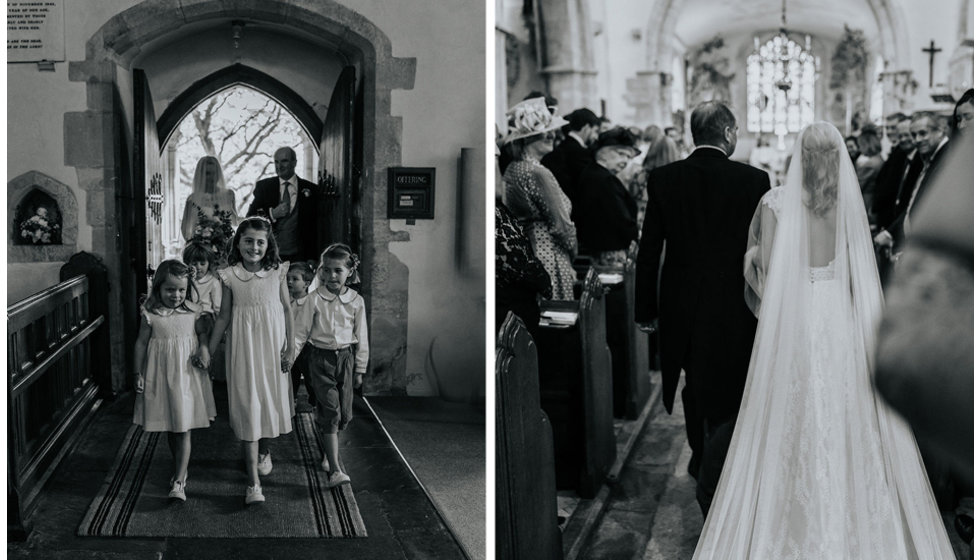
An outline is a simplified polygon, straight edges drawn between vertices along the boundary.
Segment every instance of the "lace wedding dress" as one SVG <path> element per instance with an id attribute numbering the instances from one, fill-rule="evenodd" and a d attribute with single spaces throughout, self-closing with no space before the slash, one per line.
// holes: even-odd
<path id="1" fill-rule="evenodd" d="M 955 558 L 915 443 L 907 424 L 875 396 L 870 377 L 875 330 L 883 302 L 859 185 L 839 132 L 829 123 L 816 123 L 800 134 L 784 188 L 773 189 L 762 199 L 753 220 L 746 260 L 746 300 L 760 319 L 740 412 L 719 484 L 702 531 L 695 558 L 718 559 L 852 559 Z"/>

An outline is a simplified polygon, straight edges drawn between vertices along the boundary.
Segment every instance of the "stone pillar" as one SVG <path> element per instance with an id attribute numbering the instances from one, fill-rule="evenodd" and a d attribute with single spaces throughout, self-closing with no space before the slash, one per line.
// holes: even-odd
<path id="1" fill-rule="evenodd" d="M 672 122 L 671 112 L 673 75 L 669 73 L 650 70 L 642 70 L 637 72 L 636 78 L 627 79 L 627 103 L 636 110 L 633 122 L 642 127 L 653 124 L 663 127 L 670 126 Z"/>
<path id="2" fill-rule="evenodd" d="M 588 107 L 597 112 L 599 108 L 592 42 L 592 23 L 584 0 L 541 0 L 538 19 L 541 37 L 540 52 L 541 73 L 545 78 L 549 93 L 558 99 L 561 112 L 565 113 L 580 107 Z"/>
<path id="3" fill-rule="evenodd" d="M 884 71 L 880 76 L 883 86 L 883 116 L 899 111 L 908 113 L 914 109 L 914 97 L 919 84 L 914 80 L 912 70 Z"/>

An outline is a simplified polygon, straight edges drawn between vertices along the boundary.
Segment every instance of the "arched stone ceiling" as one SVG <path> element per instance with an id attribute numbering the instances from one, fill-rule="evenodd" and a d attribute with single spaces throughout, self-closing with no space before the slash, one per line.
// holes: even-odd
<path id="1" fill-rule="evenodd" d="M 676 37 L 687 46 L 693 46 L 708 40 L 723 29 L 725 34 L 749 33 L 765 29 L 776 29 L 780 26 L 781 0 L 685 0 L 680 3 L 674 30 Z M 872 46 L 879 41 L 878 24 L 868 1 L 852 0 L 787 0 L 787 26 L 790 30 L 831 37 L 842 35 L 845 22 L 851 28 L 863 30 L 866 38 Z"/>

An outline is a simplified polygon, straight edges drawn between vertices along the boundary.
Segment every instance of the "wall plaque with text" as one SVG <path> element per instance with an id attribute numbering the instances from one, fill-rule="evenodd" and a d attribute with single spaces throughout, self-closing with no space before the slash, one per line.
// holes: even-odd
<path id="1" fill-rule="evenodd" d="M 434 219 L 434 190 L 435 168 L 421 168 L 393 167 L 388 169 L 388 219 Z"/>
<path id="2" fill-rule="evenodd" d="M 65 61 L 65 52 L 64 0 L 7 0 L 7 62 Z"/>

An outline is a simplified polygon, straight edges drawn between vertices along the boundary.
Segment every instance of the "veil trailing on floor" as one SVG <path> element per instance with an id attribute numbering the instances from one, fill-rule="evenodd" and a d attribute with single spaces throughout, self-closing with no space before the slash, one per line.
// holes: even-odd
<path id="1" fill-rule="evenodd" d="M 906 423 L 875 396 L 869 375 L 883 300 L 859 183 L 840 134 L 829 122 L 807 126 L 795 144 L 785 186 L 771 191 L 762 199 L 753 220 L 746 260 L 746 300 L 760 318 L 739 415 L 720 481 L 694 558 L 953 558 L 948 536 L 942 524 L 914 439 Z"/>

